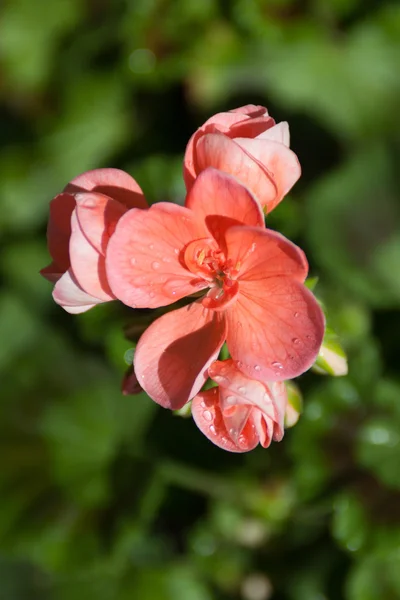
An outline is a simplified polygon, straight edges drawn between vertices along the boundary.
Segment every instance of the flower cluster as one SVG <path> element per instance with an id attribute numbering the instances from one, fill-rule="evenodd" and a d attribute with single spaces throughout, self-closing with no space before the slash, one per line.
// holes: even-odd
<path id="1" fill-rule="evenodd" d="M 52 262 L 41 274 L 54 283 L 53 299 L 69 313 L 84 312 L 99 303 L 117 299 L 133 309 L 167 309 L 145 329 L 136 347 L 133 368 L 125 381 L 127 391 L 137 391 L 139 385 L 160 406 L 175 410 L 192 400 L 192 415 L 198 427 L 212 442 L 229 451 L 240 452 L 251 450 L 259 443 L 264 447 L 283 437 L 285 416 L 289 409 L 287 388 L 284 381 L 298 376 L 314 365 L 324 337 L 324 315 L 317 300 L 304 284 L 308 271 L 307 260 L 302 250 L 278 233 L 265 227 L 264 215 L 274 209 L 300 177 L 300 164 L 289 146 L 288 123 L 275 123 L 264 107 L 249 105 L 211 117 L 189 140 L 184 159 L 184 176 L 187 192 L 184 206 L 163 202 L 148 207 L 140 187 L 131 176 L 117 169 L 98 169 L 79 176 L 51 201 L 48 240 Z M 218 360 L 225 342 L 230 359 Z M 201 391 L 209 377 L 217 386 Z"/>

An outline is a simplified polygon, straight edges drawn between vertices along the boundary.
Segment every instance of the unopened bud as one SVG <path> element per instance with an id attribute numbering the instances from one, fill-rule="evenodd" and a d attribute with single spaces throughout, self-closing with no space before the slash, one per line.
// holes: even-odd
<path id="1" fill-rule="evenodd" d="M 287 404 L 285 414 L 285 419 L 284 423 L 286 428 L 290 428 L 296 424 L 299 418 L 302 411 L 303 406 L 303 402 L 301 393 L 299 387 L 292 381 L 287 381 L 285 382 L 287 393 Z"/>
<path id="2" fill-rule="evenodd" d="M 333 330 L 327 328 L 325 334 L 323 342 L 317 359 L 312 368 L 314 372 L 325 375 L 340 376 L 345 376 L 348 372 L 347 357 L 339 341 L 338 337 Z"/>

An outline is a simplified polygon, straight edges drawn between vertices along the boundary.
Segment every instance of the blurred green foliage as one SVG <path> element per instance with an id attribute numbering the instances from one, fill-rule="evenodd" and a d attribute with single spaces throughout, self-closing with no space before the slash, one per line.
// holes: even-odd
<path id="1" fill-rule="evenodd" d="M 0 448 L 0 600 L 269 600 L 395 600 L 400 598 L 400 386 L 398 359 L 400 332 L 400 215 L 398 166 L 400 133 L 400 4 L 383 0 L 64 0 L 3 0 L 0 9 Z M 335 380 L 308 374 L 299 379 L 304 398 L 304 414 L 279 445 L 242 456 L 226 454 L 209 443 L 191 422 L 156 407 L 144 394 L 128 398 L 119 392 L 125 353 L 132 344 L 122 336 L 122 325 L 131 319 L 128 309 L 111 304 L 74 318 L 52 303 L 51 287 L 37 273 L 47 262 L 45 231 L 49 200 L 75 175 L 93 167 L 114 166 L 126 169 L 138 180 L 149 200 L 183 201 L 182 156 L 189 135 L 211 114 L 248 103 L 265 104 L 276 119 L 290 121 L 293 148 L 302 162 L 303 177 L 288 198 L 268 217 L 270 224 L 307 249 L 312 275 L 319 275 L 317 290 L 349 356 L 349 376 Z"/>

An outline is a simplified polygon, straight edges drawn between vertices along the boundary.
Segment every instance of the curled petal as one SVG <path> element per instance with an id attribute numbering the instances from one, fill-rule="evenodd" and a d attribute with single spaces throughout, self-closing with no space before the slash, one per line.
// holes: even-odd
<path id="1" fill-rule="evenodd" d="M 122 170 L 111 168 L 97 169 L 85 172 L 74 179 L 66 186 L 65 191 L 70 193 L 74 193 L 82 191 L 92 191 L 101 193 L 122 203 L 128 208 L 147 208 L 147 203 L 140 187 L 134 179 L 128 174 Z"/>
<path id="2" fill-rule="evenodd" d="M 252 118 L 263 116 L 268 116 L 268 112 L 266 108 L 260 105 L 249 104 L 232 110 L 231 109 L 230 113 L 237 113 L 247 115 Z"/>
<path id="3" fill-rule="evenodd" d="M 70 240 L 69 249 L 71 264 L 71 269 L 79 286 L 86 292 L 102 301 L 107 301 L 115 299 L 108 284 L 105 267 L 105 258 L 92 246 L 83 233 L 74 210 L 71 219 L 71 226 L 72 230 Z"/>
<path id="4" fill-rule="evenodd" d="M 238 265 L 240 272 L 239 281 L 263 281 L 268 277 L 278 275 L 290 276 L 303 283 L 306 278 L 308 271 L 308 263 L 303 251 L 297 246 L 280 234 L 272 230 L 252 227 L 232 227 L 225 233 L 225 238 L 229 257 L 234 265 Z"/>
<path id="5" fill-rule="evenodd" d="M 265 447 L 269 446 L 272 439 L 279 441 L 283 438 L 284 428 L 284 418 L 287 402 L 287 394 L 285 384 L 281 382 L 261 382 L 247 375 L 238 369 L 233 360 L 216 361 L 209 367 L 209 375 L 219 385 L 220 395 L 220 406 L 229 434 L 234 440 L 238 439 L 244 424 L 242 420 L 249 418 L 251 409 L 251 419 L 256 419 L 257 428 L 260 438 L 260 443 Z M 255 417 L 260 412 L 265 425 Z M 245 410 L 238 411 L 238 407 L 242 409 L 248 407 L 247 417 Z"/>
<path id="6" fill-rule="evenodd" d="M 244 137 L 253 138 L 262 136 L 266 132 L 273 128 L 275 124 L 275 120 L 270 117 L 257 117 L 259 118 L 250 119 L 237 123 L 231 127 L 228 134 L 230 138 L 240 138 Z"/>
<path id="7" fill-rule="evenodd" d="M 226 334 L 225 322 L 221 314 L 203 308 L 201 304 L 195 302 L 189 306 L 167 313 L 150 325 L 140 339 L 135 352 L 134 367 L 139 383 L 151 398 L 163 407 L 175 410 L 180 408 L 200 391 L 208 376 L 208 367 L 216 358 L 225 340 Z"/>
<path id="8" fill-rule="evenodd" d="M 288 147 L 290 146 L 290 137 L 289 126 L 287 122 L 280 122 L 257 136 L 257 139 L 266 139 L 283 144 Z M 247 137 L 245 136 L 237 136 L 240 137 Z"/>
<path id="9" fill-rule="evenodd" d="M 92 246 L 100 253 L 105 255 L 106 248 L 110 237 L 114 231 L 117 223 L 121 217 L 127 210 L 125 205 L 103 194 L 92 192 L 86 192 L 75 194 L 76 206 L 76 213 L 80 227 L 83 233 Z"/>
<path id="10" fill-rule="evenodd" d="M 72 314 L 78 314 L 86 311 L 103 301 L 88 294 L 80 287 L 71 270 L 67 270 L 56 283 L 53 292 L 53 297 L 56 303 L 63 307 L 68 312 Z"/>
<path id="11" fill-rule="evenodd" d="M 211 166 L 224 172 L 233 175 L 254 194 L 262 206 L 268 205 L 274 202 L 277 195 L 277 188 L 275 183 L 268 171 L 256 158 L 251 156 L 248 152 L 233 140 L 224 135 L 218 134 L 208 134 L 201 137 L 197 143 L 195 157 L 195 168 L 197 173 Z"/>
<path id="12" fill-rule="evenodd" d="M 265 382 L 295 378 L 311 367 L 317 355 L 322 342 L 324 331 L 324 316 L 318 303 L 310 291 L 303 285 L 291 277 L 281 276 L 272 276 L 262 280 L 240 281 L 240 293 L 237 301 L 226 309 L 228 328 L 227 344 L 233 359 L 237 361 L 237 367 L 250 377 Z"/>
<path id="13" fill-rule="evenodd" d="M 131 209 L 120 219 L 107 247 L 106 267 L 109 284 L 115 296 L 127 305 L 133 307 L 154 308 L 167 305 L 181 298 L 199 291 L 198 279 L 183 265 L 183 256 L 186 245 L 194 240 L 207 237 L 208 232 L 203 223 L 189 209 L 170 203 L 159 203 L 146 210 Z M 207 287 L 204 282 L 201 287 Z"/>
<path id="14" fill-rule="evenodd" d="M 74 197 L 67 193 L 63 193 L 56 196 L 50 203 L 50 215 L 47 230 L 47 236 L 49 252 L 53 260 L 57 265 L 61 273 L 68 269 L 70 264 L 69 257 L 68 247 L 71 230 L 71 217 L 72 213 L 75 208 L 75 201 Z"/>
<path id="15" fill-rule="evenodd" d="M 214 168 L 207 168 L 197 177 L 196 181 L 186 199 L 186 206 L 194 211 L 198 217 L 205 221 L 211 232 L 217 237 L 216 233 L 224 226 L 224 221 L 217 217 L 225 217 L 229 227 L 233 224 L 245 224 L 251 226 L 264 226 L 264 217 L 260 205 L 251 193 L 235 178 Z"/>
<path id="16" fill-rule="evenodd" d="M 225 450 L 238 453 L 245 452 L 252 450 L 256 447 L 259 441 L 254 425 L 250 420 L 246 422 L 236 442 L 232 440 L 226 427 L 219 404 L 219 392 L 218 388 L 214 388 L 200 393 L 193 399 L 192 406 L 192 412 L 193 418 L 197 426 L 206 437 L 216 445 Z"/>
<path id="17" fill-rule="evenodd" d="M 285 145 L 281 143 L 267 139 L 251 139 L 244 137 L 242 138 L 236 138 L 235 142 L 257 161 L 264 166 L 273 177 L 273 181 L 277 189 L 277 194 L 273 200 L 265 203 L 269 213 L 275 207 L 290 190 L 301 176 L 301 168 L 296 154 Z"/>

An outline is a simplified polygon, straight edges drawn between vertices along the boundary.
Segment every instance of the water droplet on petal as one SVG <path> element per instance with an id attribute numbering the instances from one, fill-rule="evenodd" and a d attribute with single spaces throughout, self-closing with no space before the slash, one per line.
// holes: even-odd
<path id="1" fill-rule="evenodd" d="M 227 439 L 224 435 L 221 440 L 222 443 L 226 445 L 229 441 L 228 438 Z"/>
<path id="2" fill-rule="evenodd" d="M 236 403 L 236 399 L 235 396 L 227 396 L 226 400 L 226 404 L 231 405 L 235 404 Z"/>
<path id="3" fill-rule="evenodd" d="M 241 369 L 241 368 L 243 365 L 244 364 L 240 361 L 237 361 L 236 364 L 237 368 L 240 369 Z"/>
<path id="4" fill-rule="evenodd" d="M 171 262 L 171 259 L 169 257 L 165 256 L 162 259 L 163 262 L 167 263 Z"/>
<path id="5" fill-rule="evenodd" d="M 298 338 L 293 338 L 292 340 L 293 344 L 297 345 L 300 344 L 301 340 Z"/>
<path id="6" fill-rule="evenodd" d="M 299 312 L 295 312 L 294 315 L 295 318 L 299 317 L 300 313 Z"/>
<path id="7" fill-rule="evenodd" d="M 205 401 L 204 403 L 204 400 L 201 400 L 200 405 L 203 409 L 204 408 L 206 407 Z"/>
<path id="8" fill-rule="evenodd" d="M 152 267 L 155 271 L 156 270 L 160 268 L 160 263 L 156 261 L 152 262 Z"/>
<path id="9" fill-rule="evenodd" d="M 312 339 L 312 336 L 310 335 L 306 335 L 307 340 L 308 339 Z"/>
<path id="10" fill-rule="evenodd" d="M 154 244 L 149 244 L 149 249 L 152 250 L 154 249 Z"/>
<path id="11" fill-rule="evenodd" d="M 246 392 L 246 388 L 243 386 L 239 386 L 238 388 L 238 392 L 241 394 L 245 394 Z"/>
<path id="12" fill-rule="evenodd" d="M 203 416 L 205 420 L 210 421 L 214 420 L 213 419 L 213 417 L 210 411 L 207 410 L 203 412 Z"/>
<path id="13" fill-rule="evenodd" d="M 90 198 L 85 198 L 80 204 L 86 208 L 91 208 L 96 206 L 96 202 L 93 198 L 89 197 Z"/>
<path id="14" fill-rule="evenodd" d="M 209 428 L 210 433 L 214 435 L 216 434 L 216 430 L 214 426 L 215 425 L 211 425 Z"/>
<path id="15" fill-rule="evenodd" d="M 136 258 L 133 257 L 130 259 L 130 263 L 131 265 L 135 265 L 136 263 Z"/>
<path id="16" fill-rule="evenodd" d="M 155 293 L 154 292 L 150 292 L 149 294 L 150 298 L 154 298 L 155 297 Z"/>
<path id="17" fill-rule="evenodd" d="M 261 369 L 262 368 L 258 365 L 255 365 L 254 368 L 255 371 L 259 372 Z"/>
<path id="18" fill-rule="evenodd" d="M 241 435 L 240 434 L 238 441 L 239 446 L 243 446 L 242 447 L 246 445 L 246 440 L 245 436 Z"/>
<path id="19" fill-rule="evenodd" d="M 180 249 L 176 248 L 175 247 L 174 252 L 177 256 L 179 254 L 179 250 Z"/>
<path id="20" fill-rule="evenodd" d="M 271 365 L 273 368 L 278 369 L 283 369 L 283 365 L 280 363 L 276 361 L 274 361 Z"/>

